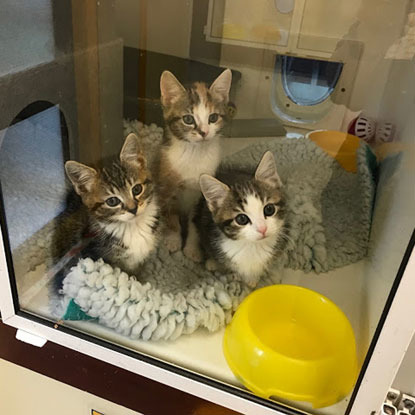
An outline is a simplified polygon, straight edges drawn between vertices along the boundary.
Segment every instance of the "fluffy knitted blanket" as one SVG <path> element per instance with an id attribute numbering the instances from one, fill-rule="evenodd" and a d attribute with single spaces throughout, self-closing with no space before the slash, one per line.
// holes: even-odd
<path id="1" fill-rule="evenodd" d="M 202 327 L 214 332 L 228 323 L 233 313 L 250 289 L 233 274 L 212 273 L 189 260 L 180 252 L 171 255 L 161 245 L 136 276 L 131 276 L 99 260 L 95 262 L 88 258 L 80 259 L 64 279 L 59 296 L 52 301 L 55 315 L 65 320 L 95 319 L 100 323 L 132 338 L 146 340 L 173 339 Z M 274 154 L 287 198 L 287 221 L 289 226 L 286 248 L 275 257 L 273 272 L 263 277 L 260 286 L 278 282 L 278 268 L 285 267 L 308 271 L 323 272 L 358 261 L 366 255 L 369 237 L 375 185 L 373 177 L 373 155 L 363 142 L 357 153 L 357 173 L 347 172 L 330 156 L 308 139 L 291 139 L 283 138 L 264 144 L 253 145 L 223 160 L 223 166 L 253 171 L 264 152 L 269 149 Z M 150 151 L 157 144 L 162 132 L 155 127 L 151 130 L 139 123 L 128 123 L 125 133 L 136 131 Z"/>

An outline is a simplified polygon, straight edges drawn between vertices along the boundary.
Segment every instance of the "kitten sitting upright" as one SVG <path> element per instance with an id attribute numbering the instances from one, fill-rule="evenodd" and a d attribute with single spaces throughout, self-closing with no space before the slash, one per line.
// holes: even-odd
<path id="1" fill-rule="evenodd" d="M 232 270 L 241 276 L 242 280 L 253 288 L 265 272 L 272 258 L 276 255 L 281 244 L 284 230 L 284 201 L 281 189 L 282 184 L 278 175 L 273 155 L 268 151 L 263 156 L 256 170 L 254 178 L 247 178 L 240 174 L 229 174 L 223 176 L 226 184 L 206 174 L 202 175 L 200 179 L 200 186 L 207 203 L 202 203 L 200 216 L 196 218 L 198 225 L 202 230 L 202 244 L 208 257 L 206 264 L 207 269 L 213 270 L 220 266 Z"/>
<path id="2" fill-rule="evenodd" d="M 165 242 L 171 253 L 182 248 L 180 216 L 186 216 L 188 220 L 188 234 L 184 250 L 185 255 L 197 262 L 202 259 L 197 231 L 193 222 L 194 209 L 201 196 L 198 181 L 202 173 L 214 175 L 220 161 L 220 133 L 227 121 L 229 115 L 228 104 L 232 75 L 230 70 L 226 69 L 212 84 L 209 88 L 203 83 L 194 83 L 187 89 L 168 71 L 163 72 L 160 82 L 161 94 L 161 100 L 165 122 L 164 142 L 161 151 L 158 175 L 158 182 L 163 200 L 162 210 L 166 220 L 167 230 Z"/>
<path id="3" fill-rule="evenodd" d="M 143 262 L 155 248 L 158 240 L 159 212 L 158 202 L 153 187 L 150 174 L 146 166 L 146 161 L 140 149 L 138 137 L 131 133 L 126 139 L 121 151 L 119 159 L 104 163 L 103 168 L 97 170 L 75 161 L 66 161 L 65 166 L 66 172 L 77 194 L 81 197 L 88 230 L 94 235 L 91 245 L 94 259 L 102 258 L 113 266 L 118 266 L 124 271 L 134 274 L 138 265 Z"/>

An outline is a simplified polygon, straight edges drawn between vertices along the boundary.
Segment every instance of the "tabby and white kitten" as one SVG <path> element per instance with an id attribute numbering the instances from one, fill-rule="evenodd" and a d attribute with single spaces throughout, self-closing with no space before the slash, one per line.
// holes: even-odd
<path id="1" fill-rule="evenodd" d="M 120 267 L 123 271 L 134 273 L 138 265 L 142 263 L 156 247 L 158 240 L 159 216 L 159 207 L 150 174 L 146 166 L 146 160 L 140 148 L 138 136 L 131 134 L 125 140 L 118 160 L 112 160 L 104 164 L 102 169 L 95 169 L 74 161 L 66 161 L 65 166 L 66 172 L 77 194 L 81 197 L 87 220 L 88 231 L 93 235 L 92 245 L 93 255 L 96 259 L 100 257 L 112 265 Z"/>
<path id="2" fill-rule="evenodd" d="M 282 246 L 282 236 L 284 229 L 284 200 L 281 189 L 282 185 L 276 167 L 272 153 L 268 151 L 263 156 L 255 172 L 254 178 L 247 178 L 237 174 L 225 175 L 226 184 L 207 174 L 202 175 L 200 179 L 200 186 L 206 201 L 201 207 L 200 216 L 196 217 L 196 222 L 201 230 L 202 244 L 207 255 L 206 267 L 212 271 L 220 267 L 232 270 L 240 275 L 241 279 L 250 286 L 254 287 L 265 272 L 271 260 Z"/>
<path id="3" fill-rule="evenodd" d="M 230 69 L 226 69 L 209 87 L 205 83 L 196 82 L 186 89 L 169 71 L 163 72 L 160 82 L 162 104 L 165 123 L 165 129 L 163 145 L 161 151 L 158 175 L 158 182 L 163 200 L 162 210 L 165 217 L 167 227 L 165 240 L 170 253 L 182 248 L 180 217 L 185 215 L 188 219 L 188 234 L 184 250 L 185 255 L 197 262 L 201 261 L 202 257 L 200 250 L 197 230 L 192 220 L 194 213 L 194 209 L 201 196 L 198 182 L 201 174 L 205 173 L 214 175 L 220 161 L 220 134 L 229 116 L 228 103 L 232 77 Z"/>

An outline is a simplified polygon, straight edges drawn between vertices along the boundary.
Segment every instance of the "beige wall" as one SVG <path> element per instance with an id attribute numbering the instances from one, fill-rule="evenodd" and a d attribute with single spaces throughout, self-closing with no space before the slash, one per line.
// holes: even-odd
<path id="1" fill-rule="evenodd" d="M 331 0 L 305 0 L 304 14 L 300 31 L 302 44 L 317 51 L 333 51 L 333 58 L 343 55 L 341 40 L 359 40 L 363 46 L 356 74 L 350 81 L 350 85 L 346 86 L 352 90 L 347 107 L 353 111 L 363 110 L 372 117 L 377 117 L 391 62 L 383 58 L 388 48 L 401 34 L 407 12 L 409 0 L 365 0 L 341 1 L 341 7 L 334 7 Z M 200 3 L 189 0 L 173 0 L 168 2 L 160 0 L 115 0 L 115 15 L 118 34 L 123 38 L 125 46 L 140 48 L 185 58 L 189 56 L 193 7 L 200 7 Z M 237 118 L 271 118 L 275 117 L 271 107 L 270 98 L 275 51 L 270 51 L 239 46 L 223 45 L 219 64 L 241 71 L 242 77 L 236 98 L 238 106 Z"/>
<path id="2" fill-rule="evenodd" d="M 333 51 L 333 58 L 343 53 L 337 41 L 345 39 L 362 41 L 362 52 L 356 75 L 350 82 L 351 94 L 348 107 L 354 111 L 363 109 L 371 116 L 377 116 L 390 65 L 390 61 L 384 59 L 387 49 L 401 34 L 407 12 L 409 0 L 365 0 L 341 1 L 341 7 L 333 6 L 332 0 L 306 0 L 300 33 L 307 35 L 300 37 L 301 42 L 318 51 Z M 200 3 L 189 0 L 174 0 L 170 1 L 156 0 L 115 0 L 115 13 L 118 35 L 122 37 L 126 46 L 140 48 L 185 58 L 189 56 L 193 7 L 200 7 Z M 265 117 L 274 117 L 270 102 L 271 85 L 275 52 L 245 47 L 223 45 L 220 64 L 241 71 L 242 78 L 237 97 L 238 109 L 238 118 Z"/>
<path id="3" fill-rule="evenodd" d="M 352 78 L 346 88 L 352 88 L 348 106 L 353 111 L 363 110 L 375 118 L 378 114 L 390 67 L 390 61 L 383 59 L 389 46 L 401 35 L 408 9 L 409 0 L 367 0 L 341 1 L 341 7 L 333 6 L 332 0 L 307 0 L 302 19 L 305 23 L 301 25 L 300 32 L 313 37 L 309 38 L 303 37 L 302 41 L 311 51 L 296 50 L 296 53 L 305 57 L 314 55 L 312 51 L 333 51 L 333 60 L 345 55 L 344 44 L 338 41 L 347 40 L 357 40 L 361 42 L 362 48 L 356 74 Z M 274 56 L 277 52 L 238 46 L 222 45 L 221 65 L 239 70 L 242 74 L 241 83 L 236 100 L 238 107 L 238 117 L 273 117 L 270 101 Z"/>
<path id="4" fill-rule="evenodd" d="M 5 415 L 90 415 L 92 408 L 106 415 L 140 415 L 140 414 L 118 405 L 64 384 L 11 363 L 4 360 L 0 359 L 0 414 Z"/>
<path id="5" fill-rule="evenodd" d="M 333 58 L 343 54 L 342 46 L 337 43 L 341 39 L 362 41 L 362 52 L 356 75 L 350 82 L 351 94 L 348 107 L 354 111 L 363 109 L 370 115 L 377 116 L 390 65 L 390 61 L 384 59 L 387 49 L 401 34 L 407 11 L 408 0 L 365 0 L 341 1 L 341 7 L 332 7 L 332 0 L 306 0 L 300 33 L 307 35 L 300 37 L 301 42 L 318 51 L 333 51 Z M 200 3 L 189 0 L 173 0 L 168 2 L 160 0 L 115 0 L 115 15 L 118 34 L 123 38 L 125 46 L 140 48 L 185 58 L 189 56 L 193 7 L 200 7 Z M 246 47 L 223 45 L 220 64 L 238 70 L 243 74 L 236 99 L 238 106 L 238 118 L 267 117 L 275 117 L 271 109 L 270 96 L 275 52 Z"/>
<path id="6" fill-rule="evenodd" d="M 390 62 L 384 58 L 388 48 L 402 33 L 403 28 L 408 8 L 409 0 L 362 0 L 362 3 L 356 14 L 356 27 L 348 33 L 347 38 L 358 40 L 363 43 L 363 50 L 350 102 L 350 108 L 355 111 L 363 109 L 370 115 L 376 117 L 379 111 L 385 86 L 388 81 L 388 77 L 390 66 Z"/>
<path id="7" fill-rule="evenodd" d="M 158 0 L 115 0 L 115 16 L 117 24 L 118 35 L 124 39 L 125 46 L 137 48 L 142 48 L 151 51 L 172 55 L 185 58 L 189 57 L 190 37 L 192 18 L 192 0 L 172 0 L 168 1 Z"/>

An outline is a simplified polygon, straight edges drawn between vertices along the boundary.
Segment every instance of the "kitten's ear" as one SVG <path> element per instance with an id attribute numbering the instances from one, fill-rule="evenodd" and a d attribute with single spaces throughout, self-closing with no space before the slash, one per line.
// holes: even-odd
<path id="1" fill-rule="evenodd" d="M 90 192 L 96 183 L 98 179 L 98 174 L 96 170 L 92 168 L 75 161 L 67 161 L 65 164 L 65 168 L 67 175 L 72 183 L 77 194 L 81 196 L 86 193 Z"/>
<path id="2" fill-rule="evenodd" d="M 140 146 L 139 138 L 133 133 L 130 133 L 126 138 L 124 144 L 120 153 L 120 158 L 121 162 L 134 165 L 139 168 L 144 169 L 146 166 L 146 160 Z"/>
<path id="3" fill-rule="evenodd" d="M 213 212 L 221 206 L 230 192 L 230 188 L 225 184 L 221 182 L 213 177 L 207 174 L 202 174 L 199 180 L 200 187 L 203 194 L 206 200 L 209 210 Z"/>
<path id="4" fill-rule="evenodd" d="M 232 77 L 232 73 L 230 69 L 226 69 L 220 74 L 212 84 L 209 89 L 210 92 L 215 95 L 220 97 L 223 101 L 227 102 L 229 99 L 229 92 L 231 85 Z"/>
<path id="5" fill-rule="evenodd" d="M 263 156 L 256 170 L 255 175 L 255 179 L 273 187 L 281 187 L 282 183 L 278 174 L 273 154 L 268 150 Z"/>
<path id="6" fill-rule="evenodd" d="M 163 106 L 168 106 L 174 103 L 182 96 L 187 92 L 183 86 L 172 73 L 168 71 L 164 71 L 161 76 L 160 81 L 161 98 L 161 102 Z"/>

